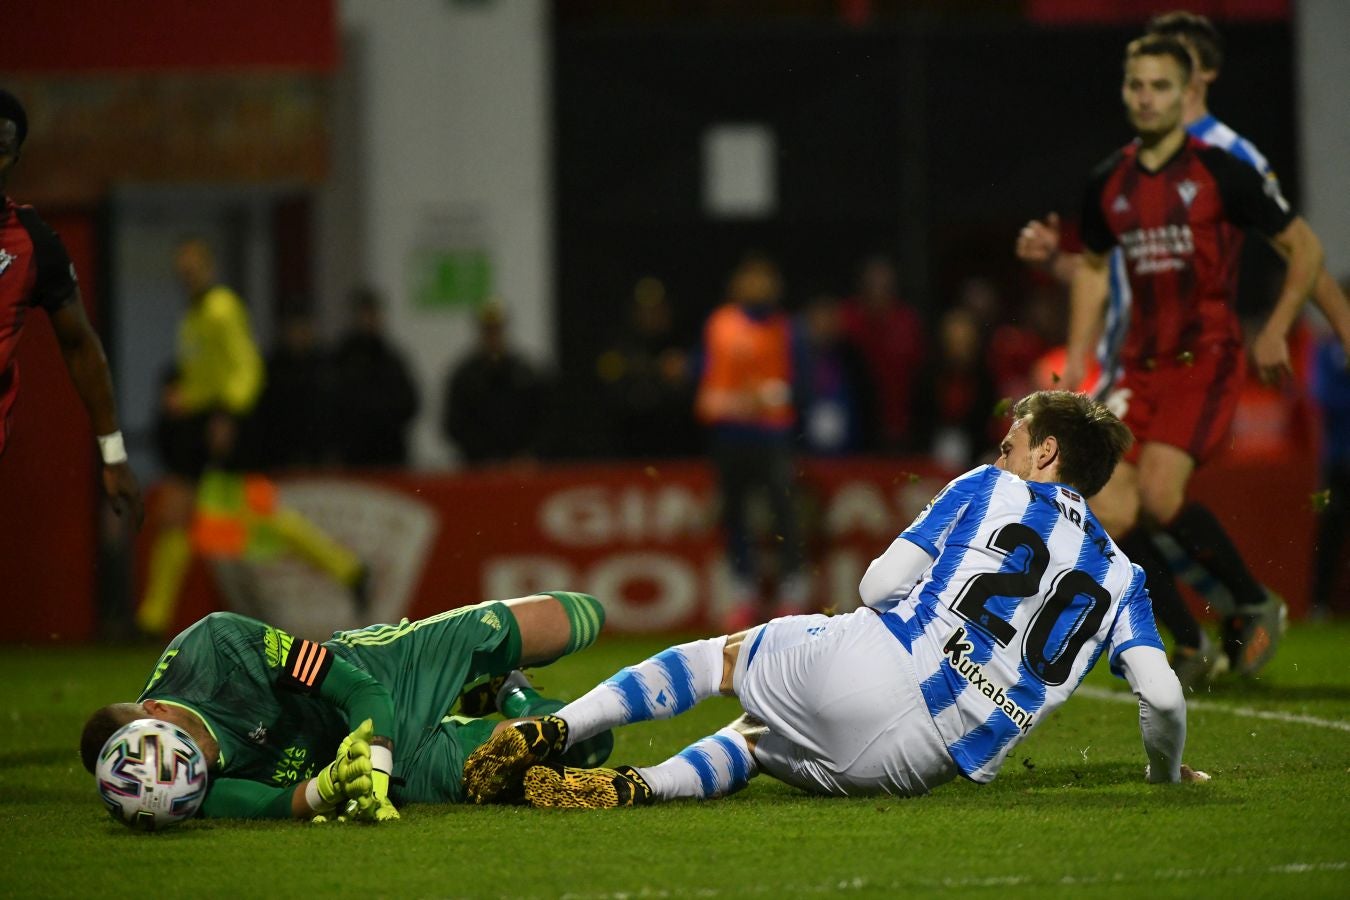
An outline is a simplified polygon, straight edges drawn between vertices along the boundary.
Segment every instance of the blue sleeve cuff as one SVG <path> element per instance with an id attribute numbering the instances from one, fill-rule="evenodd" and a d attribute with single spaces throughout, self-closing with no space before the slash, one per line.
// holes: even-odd
<path id="1" fill-rule="evenodd" d="M 1134 638 L 1113 649 L 1109 665 L 1111 673 L 1119 678 L 1125 678 L 1124 673 L 1119 664 L 1119 655 L 1134 646 L 1150 646 L 1165 651 L 1160 639 L 1151 635 Z"/>
<path id="2" fill-rule="evenodd" d="M 935 559 L 939 556 L 939 552 L 935 545 L 916 531 L 908 530 L 898 536 L 919 547 Z"/>

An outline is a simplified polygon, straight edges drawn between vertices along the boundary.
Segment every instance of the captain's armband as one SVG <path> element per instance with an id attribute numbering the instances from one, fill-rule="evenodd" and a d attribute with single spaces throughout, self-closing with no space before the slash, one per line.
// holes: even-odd
<path id="1" fill-rule="evenodd" d="M 308 640 L 293 641 L 285 659 L 282 671 L 278 677 L 278 686 L 301 693 L 310 694 L 317 694 L 335 659 L 333 651 L 321 644 Z"/>

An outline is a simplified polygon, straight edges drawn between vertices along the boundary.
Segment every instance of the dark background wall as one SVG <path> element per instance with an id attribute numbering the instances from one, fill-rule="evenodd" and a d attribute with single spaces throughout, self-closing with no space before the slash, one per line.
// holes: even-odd
<path id="1" fill-rule="evenodd" d="M 1024 221 L 1053 209 L 1074 217 L 1087 170 L 1132 136 L 1118 96 L 1123 48 L 1140 26 L 1043 29 L 1017 21 L 885 23 L 864 28 L 783 21 L 735 26 L 719 23 L 615 23 L 583 19 L 555 22 L 553 58 L 559 359 L 571 381 L 585 380 L 592 362 L 620 324 L 636 278 L 653 274 L 666 282 L 687 339 L 695 341 L 703 318 L 720 300 L 728 270 L 747 249 L 763 249 L 782 262 L 790 307 L 819 289 L 849 293 L 858 261 L 880 249 L 901 262 L 904 291 L 931 318 L 964 278 L 983 274 L 999 282 L 1014 316 L 1027 279 L 1011 252 L 1016 231 Z M 1229 61 L 1211 98 L 1211 109 L 1258 145 L 1274 163 L 1292 200 L 1298 195 L 1289 25 L 1224 23 Z M 703 213 L 700 141 L 708 126 L 731 122 L 763 122 L 777 135 L 779 212 L 770 218 L 730 222 L 711 219 Z M 1242 301 L 1245 308 L 1261 308 L 1262 298 Z"/>

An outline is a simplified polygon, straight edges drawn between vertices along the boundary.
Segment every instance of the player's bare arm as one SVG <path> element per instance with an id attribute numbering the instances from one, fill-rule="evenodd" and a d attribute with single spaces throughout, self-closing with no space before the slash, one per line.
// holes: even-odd
<path id="1" fill-rule="evenodd" d="M 1263 380 L 1269 383 L 1276 383 L 1292 372 L 1287 341 L 1287 336 L 1298 316 L 1308 296 L 1312 293 L 1317 275 L 1322 267 L 1323 253 L 1320 241 L 1302 217 L 1296 217 L 1286 228 L 1274 237 L 1273 242 L 1287 258 L 1288 266 L 1279 297 L 1265 324 L 1253 343 L 1252 355 Z"/>
<path id="2" fill-rule="evenodd" d="M 105 492 L 118 515 L 128 515 L 138 529 L 144 518 L 144 505 L 138 481 L 128 462 L 121 439 L 111 378 L 102 344 L 87 318 L 77 287 L 73 300 L 52 314 L 51 321 L 69 373 L 87 411 L 95 432 L 100 438 L 100 449 L 103 461 L 102 481 Z"/>
<path id="3" fill-rule="evenodd" d="M 1070 294 L 1070 314 L 1067 350 L 1063 384 L 1072 389 L 1080 385 L 1086 372 L 1087 361 L 1102 327 L 1108 299 L 1108 262 L 1106 256 L 1084 251 L 1073 277 Z"/>
<path id="4" fill-rule="evenodd" d="M 1326 318 L 1344 349 L 1350 353 L 1350 303 L 1340 286 L 1328 271 L 1324 261 L 1316 276 L 1312 294 L 1313 302 Z M 1272 241 L 1271 245 L 1287 262 L 1288 258 L 1281 246 Z"/>

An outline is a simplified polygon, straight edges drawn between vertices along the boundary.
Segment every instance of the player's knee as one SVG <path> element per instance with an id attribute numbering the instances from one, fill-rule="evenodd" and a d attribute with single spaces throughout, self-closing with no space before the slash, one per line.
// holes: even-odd
<path id="1" fill-rule="evenodd" d="M 768 725 L 747 713 L 745 713 L 729 724 L 729 728 L 739 733 L 746 742 L 748 748 L 752 755 L 759 739 L 768 733 Z"/>
<path id="2" fill-rule="evenodd" d="M 566 614 L 569 626 L 569 633 L 564 653 L 572 653 L 590 646 L 598 637 L 605 621 L 605 613 L 603 605 L 593 596 L 583 593 L 563 591 L 551 591 L 546 593 L 560 604 Z"/>
<path id="3" fill-rule="evenodd" d="M 1171 485 L 1163 485 L 1141 484 L 1139 505 L 1149 518 L 1158 523 L 1170 523 L 1180 511 L 1185 499 L 1184 490 L 1179 490 Z"/>

